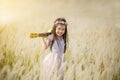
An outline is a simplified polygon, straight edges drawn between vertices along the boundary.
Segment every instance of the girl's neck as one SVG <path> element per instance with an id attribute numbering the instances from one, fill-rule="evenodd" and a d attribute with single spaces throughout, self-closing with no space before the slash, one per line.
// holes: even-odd
<path id="1" fill-rule="evenodd" d="M 63 36 L 57 36 L 58 41 L 59 40 L 63 39 Z"/>

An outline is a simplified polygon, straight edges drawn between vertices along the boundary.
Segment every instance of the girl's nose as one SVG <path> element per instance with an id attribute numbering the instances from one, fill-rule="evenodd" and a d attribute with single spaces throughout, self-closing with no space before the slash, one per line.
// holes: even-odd
<path id="1" fill-rule="evenodd" d="M 61 32 L 62 32 L 62 30 L 58 31 Z"/>

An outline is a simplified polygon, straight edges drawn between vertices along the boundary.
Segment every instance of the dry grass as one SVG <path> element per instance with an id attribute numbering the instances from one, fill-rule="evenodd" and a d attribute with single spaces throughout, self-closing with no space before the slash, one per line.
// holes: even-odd
<path id="1" fill-rule="evenodd" d="M 116 0 L 116 1 L 111 0 L 109 1 L 97 1 L 93 0 L 93 2 L 85 1 L 81 0 L 77 3 L 77 0 L 74 1 L 70 0 L 63 1 L 59 3 L 55 0 L 52 0 L 55 2 L 53 3 L 48 0 L 45 1 L 47 5 L 39 5 L 39 0 L 36 0 L 31 6 L 25 2 L 22 6 L 26 7 L 23 11 L 25 11 L 23 17 L 19 20 L 15 22 L 4 25 L 5 24 L 0 24 L 0 80 L 42 80 L 40 76 L 41 72 L 40 70 L 41 64 L 42 61 L 49 51 L 50 50 L 44 51 L 41 45 L 41 38 L 30 39 L 28 35 L 32 32 L 44 32 L 48 30 L 52 24 L 51 24 L 53 20 L 57 17 L 61 17 L 62 16 L 66 18 L 69 24 L 68 26 L 69 34 L 69 46 L 68 50 L 65 55 L 64 70 L 64 80 L 120 80 L 120 36 L 119 11 L 120 5 L 119 7 L 120 2 Z M 66 4 L 68 6 L 66 6 L 63 11 L 63 6 Z M 22 14 L 22 9 L 24 8 L 20 8 L 20 13 Z M 26 6 L 30 6 L 31 7 L 27 10 L 25 9 L 29 8 Z M 29 13 L 31 14 L 27 16 L 28 17 L 24 17 Z M 56 80 L 56 77 L 53 77 L 53 80 Z M 82 5 L 78 6 L 77 4 L 79 3 Z M 27 2 L 32 3 L 32 0 Z M 94 3 L 96 7 L 92 6 Z M 65 3 L 68 1 L 68 4 Z M 44 7 L 44 10 L 41 9 Z M 56 12 L 53 11 L 56 10 Z M 43 11 L 43 13 L 40 12 Z"/>

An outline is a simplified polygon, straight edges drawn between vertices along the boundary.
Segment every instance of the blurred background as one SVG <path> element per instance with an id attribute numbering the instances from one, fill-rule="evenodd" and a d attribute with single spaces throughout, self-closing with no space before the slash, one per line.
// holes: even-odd
<path id="1" fill-rule="evenodd" d="M 0 0 L 0 80 L 43 80 L 40 76 L 41 73 L 40 70 L 41 63 L 42 61 L 49 51 L 44 51 L 41 45 L 41 38 L 38 38 L 32 39 L 29 37 L 30 33 L 35 32 L 35 33 L 46 32 L 53 26 L 53 23 L 56 18 L 62 17 L 66 18 L 67 22 L 68 22 L 69 40 L 69 47 L 67 52 L 65 55 L 65 65 L 64 69 L 65 71 L 64 80 L 116 80 L 120 80 L 120 0 Z M 56 78 L 52 79 L 56 80 Z"/>
<path id="2" fill-rule="evenodd" d="M 51 24 L 52 25 L 53 20 L 59 17 L 64 17 L 70 21 L 74 21 L 74 22 L 83 24 L 87 22 L 89 24 L 98 24 L 96 23 L 103 24 L 108 24 L 117 26 L 119 25 L 119 21 L 120 15 L 119 17 L 120 12 L 119 7 L 120 9 L 120 1 L 118 0 L 100 0 L 102 1 L 96 0 L 61 0 L 62 1 L 54 0 L 25 0 L 27 1 L 19 0 L 0 0 L 0 23 L 3 24 L 11 23 L 16 22 L 20 23 L 25 22 L 28 24 L 34 24 L 39 25 L 43 23 Z M 49 21 L 46 21 L 47 20 Z"/>

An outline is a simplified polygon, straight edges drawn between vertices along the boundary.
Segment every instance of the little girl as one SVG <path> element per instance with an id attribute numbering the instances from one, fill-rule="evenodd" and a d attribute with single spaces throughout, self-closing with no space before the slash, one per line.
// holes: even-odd
<path id="1" fill-rule="evenodd" d="M 46 50 L 49 46 L 50 50 L 50 52 L 45 58 L 43 61 L 42 68 L 42 76 L 40 77 L 44 78 L 41 80 L 51 80 L 54 74 L 55 74 L 60 77 L 60 76 L 63 77 L 63 73 L 62 66 L 64 54 L 66 51 L 68 39 L 67 27 L 67 23 L 65 19 L 63 18 L 57 18 L 54 22 L 53 28 L 52 29 L 51 34 L 46 37 L 44 37 L 42 38 L 43 46 Z"/>

